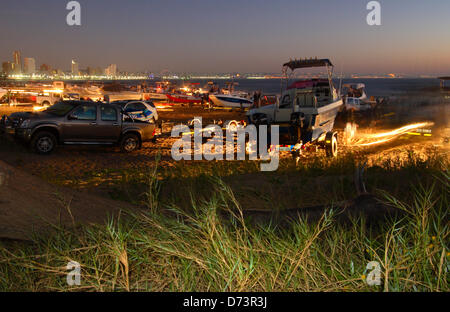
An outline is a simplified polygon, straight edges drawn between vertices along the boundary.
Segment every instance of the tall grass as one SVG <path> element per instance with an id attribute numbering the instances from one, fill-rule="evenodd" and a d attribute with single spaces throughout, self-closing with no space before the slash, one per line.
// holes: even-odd
<path id="1" fill-rule="evenodd" d="M 325 211 L 319 221 L 312 223 L 305 219 L 292 220 L 290 226 L 280 227 L 270 223 L 255 225 L 245 219 L 245 213 L 230 187 L 218 178 L 210 183 L 215 191 L 210 198 L 198 200 L 192 195 L 190 212 L 171 204 L 164 213 L 155 203 L 157 197 L 148 194 L 148 209 L 141 212 L 125 212 L 102 226 L 81 226 L 75 230 L 61 229 L 56 233 L 36 236 L 31 243 L 2 242 L 0 246 L 0 291 L 59 291 L 449 291 L 448 207 L 449 172 L 437 175 L 435 184 L 417 186 L 410 201 L 403 202 L 386 192 L 382 193 L 386 202 L 407 213 L 402 218 L 381 220 L 381 227 L 370 227 L 363 217 L 355 218 L 350 225 L 338 223 L 335 218 L 336 211 L 331 207 Z M 81 286 L 66 285 L 66 265 L 70 260 L 81 263 Z M 365 282 L 370 272 L 366 268 L 370 261 L 377 261 L 381 268 L 381 285 L 371 287 Z M 148 192 L 155 192 L 153 185 Z"/>

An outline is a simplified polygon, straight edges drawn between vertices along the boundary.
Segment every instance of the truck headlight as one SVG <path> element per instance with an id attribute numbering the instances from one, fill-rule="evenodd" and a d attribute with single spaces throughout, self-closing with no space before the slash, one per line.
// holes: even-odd
<path id="1" fill-rule="evenodd" d="M 28 128 L 30 126 L 31 120 L 29 119 L 24 120 L 20 125 L 20 128 Z"/>

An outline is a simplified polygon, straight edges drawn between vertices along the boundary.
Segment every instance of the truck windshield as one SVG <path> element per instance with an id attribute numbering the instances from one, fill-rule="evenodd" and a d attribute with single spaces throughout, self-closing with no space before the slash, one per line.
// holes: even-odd
<path id="1" fill-rule="evenodd" d="M 68 103 L 63 102 L 59 102 L 55 104 L 46 109 L 45 112 L 55 115 L 59 116 L 63 116 L 69 112 L 74 106 Z"/>

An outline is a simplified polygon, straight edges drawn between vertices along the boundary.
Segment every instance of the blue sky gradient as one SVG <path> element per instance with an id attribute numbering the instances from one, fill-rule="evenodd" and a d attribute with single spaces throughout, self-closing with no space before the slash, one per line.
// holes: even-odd
<path id="1" fill-rule="evenodd" d="M 121 70 L 136 71 L 152 70 L 156 72 L 166 69 L 177 72 L 279 72 L 281 64 L 290 58 L 315 56 L 331 58 L 337 66 L 337 71 L 367 73 L 450 74 L 450 0 L 381 0 L 382 26 L 369 26 L 366 22 L 368 0 L 316 0 L 312 1 L 290 0 L 230 0 L 224 1 L 208 0 L 79 0 L 82 7 L 82 25 L 71 27 L 66 24 L 66 0 L 2 0 L 0 14 L 0 61 L 11 60 L 13 50 L 20 50 L 23 57 L 35 57 L 38 65 L 45 63 L 63 69 L 68 69 L 72 58 L 76 59 L 82 68 L 89 66 L 105 66 L 115 62 Z"/>

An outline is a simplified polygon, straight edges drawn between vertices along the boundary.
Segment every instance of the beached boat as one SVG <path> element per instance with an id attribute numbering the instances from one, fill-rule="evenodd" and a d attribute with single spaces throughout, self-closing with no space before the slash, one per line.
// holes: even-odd
<path id="1" fill-rule="evenodd" d="M 344 105 L 346 110 L 355 111 L 362 111 L 371 110 L 372 106 L 376 104 L 376 101 L 368 99 L 365 89 L 365 84 L 361 83 L 354 83 L 350 84 L 343 84 L 344 92 L 344 99 L 343 97 Z"/>
<path id="2" fill-rule="evenodd" d="M 200 103 L 202 102 L 202 98 L 191 95 L 179 94 L 173 94 L 167 93 L 166 96 L 169 102 L 175 103 L 188 104 Z"/>
<path id="3" fill-rule="evenodd" d="M 337 138 L 336 133 L 332 132 L 336 116 L 343 104 L 341 97 L 334 86 L 332 81 L 333 65 L 328 59 L 306 59 L 302 60 L 292 60 L 283 65 L 284 78 L 282 81 L 282 93 L 280 98 L 276 104 L 264 106 L 264 107 L 251 109 L 247 114 L 250 123 L 259 124 L 277 124 L 291 126 L 295 126 L 300 132 L 297 139 L 303 144 L 317 142 L 325 145 L 330 148 L 330 153 L 335 156 L 337 149 Z M 295 69 L 311 68 L 314 67 L 327 67 L 328 79 L 319 79 L 299 80 L 289 85 L 288 81 Z M 288 75 L 288 69 L 291 69 L 291 75 Z"/>
<path id="4" fill-rule="evenodd" d="M 210 100 L 214 106 L 222 107 L 237 108 L 248 108 L 253 106 L 253 101 L 247 92 L 239 91 L 234 91 L 234 86 L 239 84 L 236 82 L 226 82 L 227 87 L 222 89 L 218 92 L 209 95 Z"/>
<path id="5" fill-rule="evenodd" d="M 365 89 L 365 84 L 361 83 L 352 83 L 348 84 L 344 84 L 343 86 L 344 90 L 344 94 L 348 97 L 359 98 L 357 99 L 363 100 L 367 99 L 367 95 Z"/>
<path id="6" fill-rule="evenodd" d="M 144 92 L 144 98 L 145 100 L 158 101 L 167 101 L 168 98 L 167 97 L 165 93 L 158 92 L 154 92 L 150 91 L 152 92 Z"/>
<path id="7" fill-rule="evenodd" d="M 210 94 L 209 97 L 214 106 L 224 107 L 237 108 L 248 108 L 252 106 L 254 102 L 247 97 L 245 97 L 235 94 Z"/>

